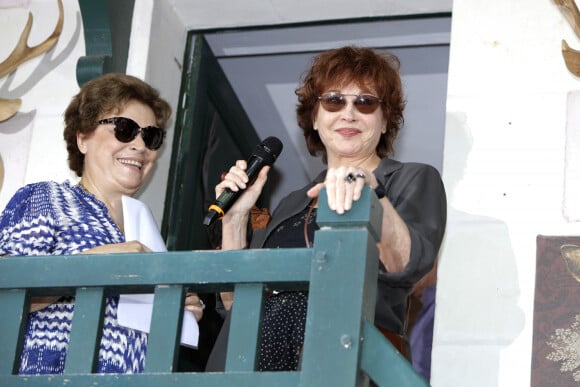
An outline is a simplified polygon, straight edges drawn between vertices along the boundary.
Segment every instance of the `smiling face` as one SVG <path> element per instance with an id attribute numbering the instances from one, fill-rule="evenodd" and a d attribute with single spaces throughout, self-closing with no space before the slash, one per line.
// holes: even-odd
<path id="1" fill-rule="evenodd" d="M 370 114 L 362 114 L 353 104 L 355 96 L 345 96 L 347 103 L 345 107 L 335 112 L 329 112 L 319 103 L 313 124 L 318 132 L 327 152 L 328 166 L 333 167 L 344 165 L 360 165 L 370 162 L 377 165 L 379 157 L 375 151 L 380 138 L 386 129 L 386 122 L 380 107 Z M 332 88 L 324 92 L 336 92 L 348 95 L 370 94 L 377 95 L 371 90 L 362 89 L 355 84 L 350 84 L 345 87 L 338 89 Z"/>
<path id="2" fill-rule="evenodd" d="M 138 191 L 147 179 L 155 164 L 158 152 L 147 148 L 140 133 L 128 143 L 119 142 L 115 137 L 114 124 L 100 124 L 89 137 L 82 134 L 77 134 L 77 142 L 79 149 L 85 156 L 84 167 L 82 178 L 83 185 L 98 196 L 108 196 L 121 194 L 132 196 Z M 98 119 L 103 119 L 115 116 L 130 118 L 143 127 L 156 125 L 156 118 L 152 109 L 148 106 L 132 99 L 121 110 L 108 113 Z"/>

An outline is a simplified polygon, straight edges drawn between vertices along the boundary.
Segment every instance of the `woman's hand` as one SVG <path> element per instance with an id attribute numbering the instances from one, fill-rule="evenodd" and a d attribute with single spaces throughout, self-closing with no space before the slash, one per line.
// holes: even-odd
<path id="1" fill-rule="evenodd" d="M 329 208 L 339 214 L 344 213 L 352 208 L 352 203 L 360 199 L 364 185 L 376 186 L 378 184 L 376 178 L 373 173 L 357 167 L 339 167 L 337 168 L 329 168 L 326 175 L 325 181 L 314 186 L 306 194 L 312 198 L 318 197 L 322 188 L 326 186 L 326 190 Z"/>
<path id="2" fill-rule="evenodd" d="M 197 293 L 191 292 L 187 292 L 185 300 L 185 310 L 193 312 L 196 319 L 196 321 L 200 321 L 203 316 L 203 312 L 205 308 L 205 305 Z"/>
<path id="3" fill-rule="evenodd" d="M 138 241 L 135 240 L 133 241 L 113 244 L 103 245 L 86 250 L 81 253 L 83 254 L 99 254 L 122 253 L 132 253 L 153 252 L 150 248 Z"/>
<path id="4" fill-rule="evenodd" d="M 263 167 L 259 173 L 254 183 L 248 187 L 249 178 L 246 173 L 247 163 L 245 160 L 237 160 L 235 165 L 231 167 L 229 171 L 225 175 L 220 183 L 215 187 L 216 199 L 220 196 L 226 188 L 234 192 L 244 191 L 237 199 L 227 213 L 233 215 L 239 214 L 246 216 L 254 205 L 262 191 L 264 185 L 267 179 L 267 174 L 270 168 L 269 166 Z"/>
<path id="5" fill-rule="evenodd" d="M 222 302 L 223 305 L 225 310 L 228 311 L 230 310 L 232 305 L 233 305 L 234 296 L 234 292 L 221 292 L 220 295 Z"/>
<path id="6" fill-rule="evenodd" d="M 250 211 L 256 202 L 261 193 L 267 178 L 267 174 L 270 168 L 269 166 L 264 166 L 260 171 L 255 181 L 251 186 L 246 186 L 249 180 L 246 173 L 247 163 L 243 160 L 238 160 L 215 188 L 217 198 L 227 188 L 235 192 L 244 189 L 244 192 L 240 195 L 232 206 L 225 214 L 222 219 L 222 242 L 221 246 L 222 250 L 231 250 L 243 248 L 247 246 L 247 227 L 250 215 Z"/>
<path id="7" fill-rule="evenodd" d="M 58 296 L 47 296 L 45 297 L 32 297 L 31 299 L 30 312 L 34 312 L 42 309 L 58 301 L 60 297 Z"/>
<path id="8" fill-rule="evenodd" d="M 131 253 L 152 252 L 149 248 L 143 244 L 137 241 L 126 242 L 99 246 L 81 252 L 81 254 L 97 254 L 120 253 Z M 34 312 L 42 309 L 56 302 L 61 297 L 57 296 L 50 296 L 48 297 L 33 297 L 31 300 L 30 312 Z"/>
<path id="9" fill-rule="evenodd" d="M 337 213 L 342 214 L 352 208 L 352 203 L 360 199 L 365 184 L 374 189 L 378 185 L 378 181 L 372 172 L 356 167 L 340 167 L 328 169 L 325 181 L 312 187 L 307 193 L 309 197 L 314 198 L 319 196 L 322 187 L 326 187 L 328 203 L 329 208 Z M 383 214 L 381 238 L 377 245 L 379 252 L 380 259 L 388 271 L 393 272 L 403 271 L 409 261 L 410 253 L 410 235 L 406 224 L 386 197 L 380 200 L 383 209 Z"/>

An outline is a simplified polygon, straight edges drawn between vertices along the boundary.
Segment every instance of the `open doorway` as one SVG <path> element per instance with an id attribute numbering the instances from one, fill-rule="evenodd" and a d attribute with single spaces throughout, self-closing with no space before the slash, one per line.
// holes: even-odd
<path id="1" fill-rule="evenodd" d="M 309 155 L 295 117 L 296 98 L 294 91 L 313 56 L 327 49 L 347 45 L 361 45 L 390 51 L 399 57 L 407 102 L 404 126 L 395 145 L 395 158 L 401 161 L 416 161 L 430 164 L 442 171 L 451 18 L 449 14 L 415 18 L 409 17 L 281 27 L 210 31 L 190 31 L 181 92 L 184 103 L 178 112 L 165 212 L 163 227 L 169 250 L 212 248 L 202 223 L 219 168 L 231 165 L 236 159 L 249 157 L 253 146 L 268 136 L 277 136 L 285 146 L 275 165 L 275 172 L 271 173 L 269 194 L 264 204 L 273 209 L 287 193 L 306 184 L 324 168 L 320 160 Z M 213 182 L 203 176 L 202 165 L 215 167 Z M 195 353 L 202 366 L 207 359 L 207 352 L 200 350 Z M 211 348 L 213 335 L 204 335 L 210 341 L 204 344 L 206 351 Z M 208 318 L 203 329 L 216 330 Z M 222 141 L 223 149 L 214 143 L 216 138 Z M 214 163 L 209 154 L 217 155 Z"/>
<path id="2" fill-rule="evenodd" d="M 285 146 L 270 177 L 268 195 L 262 203 L 273 209 L 284 196 L 293 190 L 306 184 L 324 168 L 321 160 L 308 155 L 301 131 L 296 123 L 295 114 L 296 97 L 294 91 L 313 56 L 327 49 L 345 45 L 361 45 L 392 52 L 401 59 L 401 73 L 406 95 L 405 124 L 396 141 L 394 158 L 403 161 L 415 161 L 430 164 L 442 172 L 451 14 L 429 16 L 347 21 L 339 23 L 323 23 L 280 27 L 209 31 L 190 31 L 184 70 L 193 67 L 193 71 L 184 72 L 182 99 L 188 102 L 178 114 L 177 122 L 185 122 L 184 127 L 175 130 L 186 136 L 174 140 L 174 151 L 170 173 L 163 229 L 169 247 L 178 249 L 189 248 L 199 249 L 208 247 L 201 224 L 209 195 L 213 196 L 214 180 L 192 175 L 201 169 L 202 162 L 198 159 L 194 165 L 184 163 L 184 157 L 206 152 L 203 144 L 212 124 L 208 121 L 207 110 L 209 105 L 197 106 L 193 96 L 205 95 L 212 104 L 210 109 L 222 109 L 221 119 L 229 119 L 234 113 L 238 119 L 225 124 L 238 147 L 234 152 L 229 145 L 216 162 L 223 166 L 231 165 L 241 155 L 249 156 L 254 145 L 268 136 L 277 136 Z M 206 198 L 197 197 L 191 200 L 191 193 L 203 184 Z M 207 74 L 215 72 L 217 66 L 222 74 L 219 81 L 208 81 Z M 191 125 L 207 125 L 207 130 L 199 129 L 195 138 L 191 138 Z M 198 78 L 203 80 L 203 92 L 199 93 L 196 84 Z M 204 52 L 194 49 L 201 39 L 204 43 Z M 184 198 L 172 190 L 179 189 L 190 197 Z M 189 190 L 185 185 L 193 179 L 196 183 Z M 174 169 L 177 162 L 184 164 L 184 169 Z M 176 233 L 187 233 L 187 235 L 173 235 L 171 229 Z M 196 68 L 203 62 L 207 68 Z M 215 165 L 210 159 L 206 164 Z"/>
<path id="3" fill-rule="evenodd" d="M 284 148 L 269 179 L 268 195 L 261 203 L 273 209 L 286 194 L 306 184 L 324 168 L 320 159 L 309 155 L 295 117 L 296 98 L 294 91 L 313 57 L 326 49 L 347 45 L 361 45 L 392 52 L 401 59 L 401 74 L 406 95 L 405 124 L 396 141 L 394 158 L 401 161 L 415 161 L 430 164 L 442 172 L 451 20 L 451 14 L 429 16 L 347 21 L 339 23 L 322 23 L 271 28 L 253 28 L 212 31 L 193 31 L 189 33 L 182 92 L 182 107 L 176 122 L 185 124 L 175 130 L 180 133 L 174 142 L 165 213 L 165 220 L 162 228 L 169 247 L 178 249 L 209 247 L 201 225 L 208 200 L 212 199 L 217 177 L 202 177 L 203 159 L 209 148 L 208 141 L 215 122 L 209 122 L 208 109 L 222 111 L 212 115 L 231 122 L 223 122 L 231 140 L 223 149 L 213 148 L 214 153 L 224 157 L 210 163 L 225 168 L 239 158 L 247 158 L 260 139 L 275 135 L 283 142 Z M 203 189 L 192 199 L 191 192 L 198 190 Z M 204 64 L 198 72 L 190 68 Z M 192 126 L 197 131 L 194 138 L 191 132 Z M 185 161 L 187 155 L 198 159 Z M 180 162 L 183 169 L 175 167 Z M 185 187 L 193 181 L 192 188 Z"/>
<path id="4" fill-rule="evenodd" d="M 270 203 L 273 208 L 288 192 L 306 184 L 324 168 L 320 159 L 311 157 L 306 150 L 302 132 L 296 124 L 295 113 L 296 98 L 294 91 L 313 56 L 326 49 L 350 44 L 367 46 L 390 51 L 400 58 L 402 77 L 406 93 L 405 125 L 398 138 L 395 147 L 395 158 L 401 161 L 415 161 L 431 164 L 441 172 L 443 160 L 443 150 L 451 21 L 451 15 L 438 15 L 430 17 L 411 17 L 298 26 L 209 32 L 204 35 L 254 126 L 260 139 L 273 135 L 279 137 L 284 145 L 284 150 L 276 163 L 278 181 L 272 189 Z"/>

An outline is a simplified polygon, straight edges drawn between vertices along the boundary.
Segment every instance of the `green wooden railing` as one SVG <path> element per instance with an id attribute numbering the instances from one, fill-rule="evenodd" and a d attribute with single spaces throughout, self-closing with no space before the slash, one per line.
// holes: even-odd
<path id="1" fill-rule="evenodd" d="M 8 257 L 0 259 L 0 349 L 0 386 L 201 386 L 366 386 L 371 378 L 378 386 L 428 386 L 425 382 L 372 324 L 375 306 L 378 251 L 376 247 L 377 232 L 380 228 L 382 209 L 372 191 L 366 189 L 361 200 L 347 214 L 340 216 L 328 210 L 322 194 L 317 220 L 321 228 L 316 234 L 314 247 L 310 249 L 269 249 L 230 251 L 212 251 L 35 257 Z M 176 368 L 183 309 L 184 295 L 188 289 L 204 293 L 235 289 L 235 298 L 225 372 L 173 373 Z M 92 373 L 96 365 L 104 298 L 110 293 L 155 293 L 155 298 L 144 373 L 135 375 L 101 375 Z M 37 295 L 75 295 L 76 301 L 69 346 L 64 374 L 45 376 L 16 376 L 22 340 L 22 333 L 31 297 Z M 301 371 L 291 372 L 255 372 L 263 296 L 268 289 L 307 289 L 310 293 Z"/>

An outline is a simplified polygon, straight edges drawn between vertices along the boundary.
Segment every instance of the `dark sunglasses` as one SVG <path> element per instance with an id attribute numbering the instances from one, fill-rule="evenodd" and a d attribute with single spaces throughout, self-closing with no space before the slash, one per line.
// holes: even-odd
<path id="1" fill-rule="evenodd" d="M 123 117 L 113 117 L 99 120 L 97 124 L 115 124 L 114 132 L 117 140 L 123 143 L 128 143 L 135 139 L 137 135 L 141 132 L 142 137 L 146 147 L 151 150 L 156 150 L 160 148 L 163 143 L 166 133 L 164 129 L 154 126 L 150 126 L 142 128 L 136 122 L 131 119 Z"/>
<path id="2" fill-rule="evenodd" d="M 375 96 L 366 94 L 354 95 L 356 94 L 345 94 L 334 92 L 329 92 L 317 97 L 324 109 L 330 112 L 337 112 L 343 109 L 347 104 L 346 96 L 351 96 L 355 97 L 353 104 L 358 111 L 363 114 L 371 114 L 379 107 L 383 100 Z"/>

